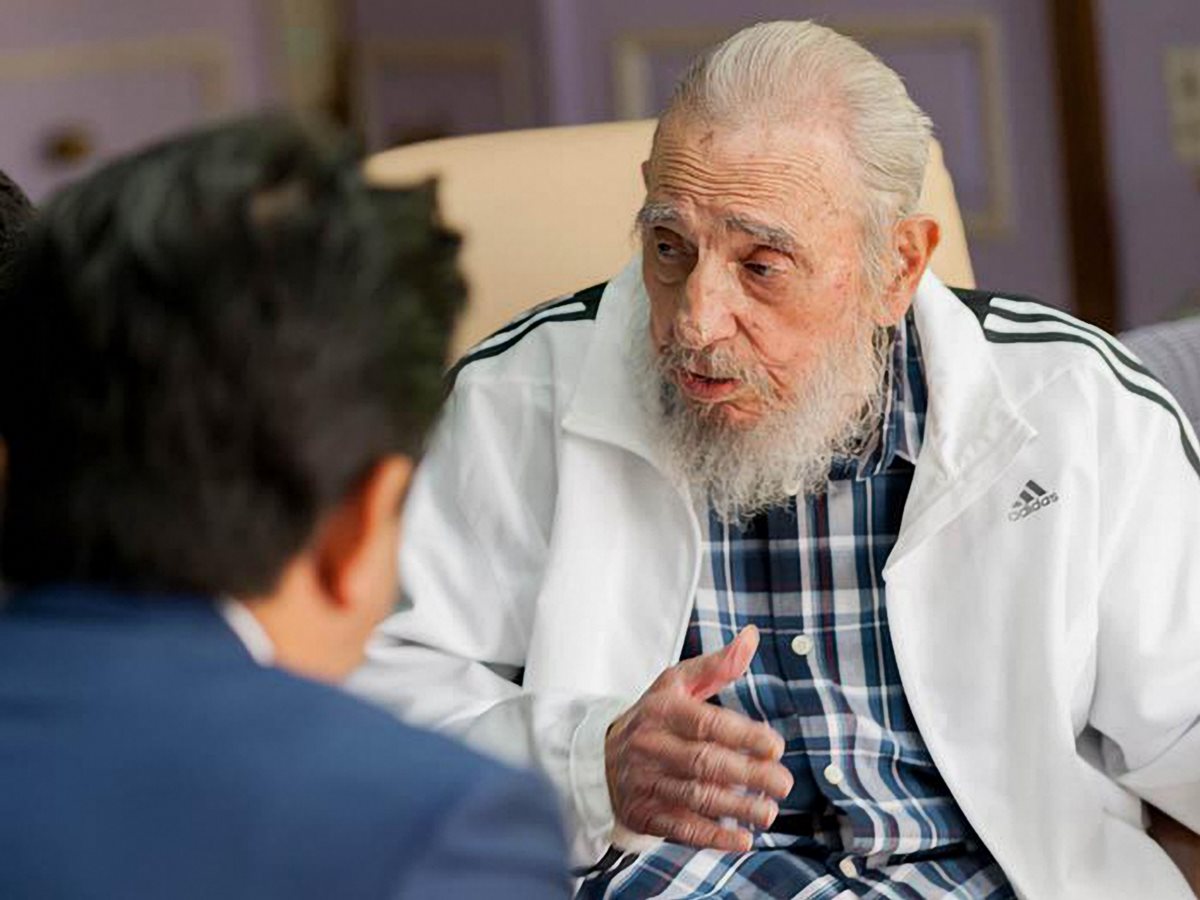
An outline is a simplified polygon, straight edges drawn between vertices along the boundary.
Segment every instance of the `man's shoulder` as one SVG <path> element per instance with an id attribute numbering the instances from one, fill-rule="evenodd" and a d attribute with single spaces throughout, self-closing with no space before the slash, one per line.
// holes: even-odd
<path id="1" fill-rule="evenodd" d="M 600 310 L 601 302 L 610 283 L 606 281 L 555 298 L 532 307 L 474 346 L 452 367 L 447 376 L 448 387 L 452 388 L 476 380 L 490 381 L 507 378 L 528 381 L 544 380 L 548 383 L 570 371 L 571 363 L 580 364 Z"/>
<path id="2" fill-rule="evenodd" d="M 18 709 L 38 709 L 35 725 L 26 712 L 0 715 L 0 739 L 9 745 L 15 766 L 0 774 L 0 796 L 11 828 L 0 825 L 0 836 L 22 849 L 29 860 L 64 858 L 71 845 L 66 835 L 88 829 L 97 837 L 89 851 L 104 879 L 126 877 L 108 864 L 125 846 L 152 847 L 155 862 L 173 875 L 216 886 L 202 894 L 197 887 L 189 896 L 333 896 L 338 883 L 355 896 L 379 896 L 406 871 L 419 865 L 432 833 L 447 828 L 455 812 L 496 796 L 488 808 L 503 811 L 523 803 L 544 811 L 540 827 L 552 836 L 557 826 L 538 780 L 478 754 L 448 738 L 407 725 L 337 688 L 253 663 L 213 629 L 191 641 L 131 641 L 110 648 L 89 640 L 104 680 L 45 677 L 9 687 Z M 166 644 L 123 665 L 117 651 L 139 643 Z M 54 661 L 25 655 L 27 665 L 13 671 L 24 676 L 51 671 Z M 11 646 L 26 630 L 0 618 L 0 645 Z M 78 745 L 88 746 L 88 765 L 78 765 Z M 494 817 L 480 827 L 501 827 L 503 819 Z"/>
<path id="3" fill-rule="evenodd" d="M 401 722 L 390 714 L 336 688 L 284 678 L 280 682 L 292 680 L 286 692 L 305 699 L 295 709 L 304 717 L 279 731 L 271 749 L 247 770 L 250 791 L 261 791 L 259 809 L 287 809 L 287 823 L 281 826 L 302 840 L 306 833 L 335 831 L 342 835 L 342 856 L 354 858 L 354 847 L 382 843 L 398 848 L 392 863 L 400 870 L 429 866 L 423 856 L 430 847 L 456 847 L 466 856 L 505 846 L 504 830 L 518 823 L 530 846 L 510 847 L 513 853 L 533 853 L 532 847 L 544 844 L 556 852 L 546 852 L 544 865 L 551 874 L 562 867 L 561 826 L 552 789 L 538 776 L 482 755 L 452 738 Z M 486 859 L 494 873 L 505 871 L 502 863 Z M 259 765 L 273 759 L 274 774 Z"/>
<path id="4" fill-rule="evenodd" d="M 1013 374 L 1020 373 L 1031 379 L 1047 383 L 1068 369 L 1076 371 L 1087 370 L 1115 386 L 1140 394 L 1144 381 L 1158 382 L 1137 358 L 1112 334 L 1064 310 L 1027 295 L 1013 292 L 951 288 L 952 292 L 976 318 L 983 336 L 997 351 L 995 358 L 1003 369 L 1010 360 L 1015 363 Z M 1031 367 L 1031 360 L 1037 360 L 1039 364 Z"/>
<path id="5" fill-rule="evenodd" d="M 981 327 L 986 329 L 990 315 L 995 314 L 1019 322 L 1047 321 L 1051 316 L 1078 326 L 1086 324 L 1070 314 L 1030 295 L 1017 292 L 979 288 L 964 288 L 947 286 L 950 292 L 975 315 Z"/>
<path id="6" fill-rule="evenodd" d="M 1177 435 L 1190 467 L 1200 473 L 1200 457 L 1179 404 L 1159 379 L 1120 339 L 1100 328 L 1051 305 L 1024 295 L 994 291 L 952 289 L 953 293 L 975 315 L 983 335 L 993 350 L 992 359 L 1018 403 L 1034 402 L 1065 376 L 1086 389 L 1079 395 L 1088 401 L 1067 407 L 1056 405 L 1048 412 L 1053 416 L 1090 414 L 1106 416 L 1105 428 L 1110 435 L 1119 422 L 1130 441 L 1139 441 L 1144 429 L 1158 423 Z"/>
<path id="7" fill-rule="evenodd" d="M 261 740 L 272 745 L 270 755 L 281 769 L 303 770 L 310 783 L 318 779 L 333 793 L 357 788 L 385 802 L 390 791 L 411 801 L 414 792 L 445 797 L 471 783 L 509 775 L 510 769 L 445 736 L 404 723 L 387 712 L 335 686 L 325 685 L 273 669 L 265 670 L 257 688 L 247 692 L 250 699 L 245 716 L 270 727 L 258 729 Z"/>

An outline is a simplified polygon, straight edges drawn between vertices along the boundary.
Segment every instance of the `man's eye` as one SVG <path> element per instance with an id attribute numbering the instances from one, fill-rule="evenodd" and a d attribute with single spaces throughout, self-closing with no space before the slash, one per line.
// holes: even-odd
<path id="1" fill-rule="evenodd" d="M 663 259 L 674 259 L 678 257 L 679 253 L 678 249 L 668 242 L 660 241 L 656 243 L 656 251 L 659 257 Z"/>
<path id="2" fill-rule="evenodd" d="M 747 262 L 743 266 L 753 274 L 758 277 L 767 277 L 775 273 L 776 268 L 768 264 L 756 262 Z"/>

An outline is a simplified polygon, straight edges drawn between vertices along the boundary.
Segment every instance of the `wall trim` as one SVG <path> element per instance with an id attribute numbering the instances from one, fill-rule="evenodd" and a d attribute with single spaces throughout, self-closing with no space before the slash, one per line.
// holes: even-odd
<path id="1" fill-rule="evenodd" d="M 475 39 L 369 39 L 360 40 L 356 63 L 353 117 L 366 134 L 371 147 L 381 147 L 380 114 L 374 96 L 368 87 L 372 79 L 388 71 L 425 72 L 468 71 L 494 73 L 501 85 L 501 118 L 506 127 L 513 128 L 531 125 L 533 118 L 534 102 L 528 61 L 530 55 L 519 38 Z"/>
<path id="2" fill-rule="evenodd" d="M 9 51 L 0 54 L 0 81 L 47 81 L 92 74 L 186 69 L 194 71 L 199 78 L 201 107 L 208 116 L 228 111 L 232 103 L 232 54 L 228 42 L 212 33 L 196 34 L 186 35 L 59 45 L 29 50 Z"/>

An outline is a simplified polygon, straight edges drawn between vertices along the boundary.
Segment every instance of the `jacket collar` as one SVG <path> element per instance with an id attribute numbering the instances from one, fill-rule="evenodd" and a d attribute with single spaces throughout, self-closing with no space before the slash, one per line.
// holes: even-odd
<path id="1" fill-rule="evenodd" d="M 635 380 L 637 368 L 631 336 L 636 318 L 645 314 L 649 302 L 644 287 L 639 253 L 606 287 L 597 312 L 595 332 L 584 361 L 578 386 L 566 409 L 561 425 L 566 431 L 621 447 L 650 462 L 662 473 L 670 470 L 656 442 L 653 415 L 644 392 Z"/>
<path id="2" fill-rule="evenodd" d="M 885 568 L 885 575 L 907 557 L 908 553 L 978 499 L 1012 463 L 1019 452 L 1038 432 L 1020 413 L 997 369 L 994 357 L 974 314 L 932 272 L 925 272 L 912 305 L 921 341 L 929 396 L 924 438 L 898 540 Z"/>

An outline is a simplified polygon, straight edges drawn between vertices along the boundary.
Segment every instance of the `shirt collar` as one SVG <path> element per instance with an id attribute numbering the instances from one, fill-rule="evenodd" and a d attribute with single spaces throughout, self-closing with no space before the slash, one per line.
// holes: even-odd
<path id="1" fill-rule="evenodd" d="M 222 598 L 217 605 L 221 615 L 255 661 L 261 665 L 268 666 L 273 664 L 275 655 L 273 643 L 261 624 L 245 605 L 231 598 Z"/>
<path id="2" fill-rule="evenodd" d="M 852 457 L 841 457 L 833 461 L 830 476 L 831 480 L 853 479 L 864 480 L 889 470 L 898 459 L 914 466 L 923 440 L 926 399 L 925 382 L 919 340 L 911 310 L 892 331 L 889 359 L 884 381 L 884 406 L 880 419 L 880 424 L 860 451 Z"/>

